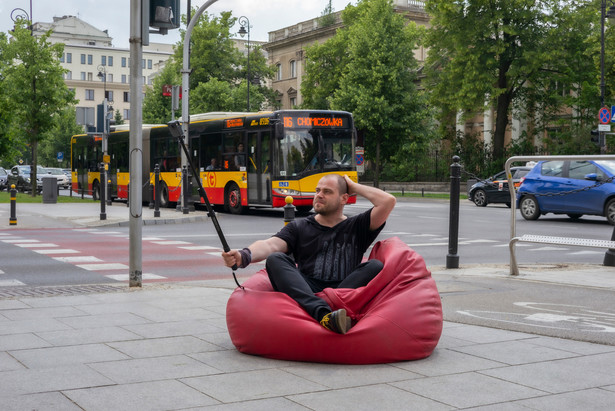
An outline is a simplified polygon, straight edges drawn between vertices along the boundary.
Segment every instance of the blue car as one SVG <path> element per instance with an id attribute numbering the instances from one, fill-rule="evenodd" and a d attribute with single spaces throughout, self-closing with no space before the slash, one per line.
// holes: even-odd
<path id="1" fill-rule="evenodd" d="M 613 182 L 615 174 L 615 161 L 611 160 L 583 161 L 559 161 L 541 161 L 526 175 L 518 191 L 517 198 L 517 205 L 523 217 L 528 220 L 536 220 L 542 215 L 549 213 L 568 215 L 571 219 L 577 219 L 586 214 L 604 216 L 611 225 L 615 225 L 615 182 Z"/>

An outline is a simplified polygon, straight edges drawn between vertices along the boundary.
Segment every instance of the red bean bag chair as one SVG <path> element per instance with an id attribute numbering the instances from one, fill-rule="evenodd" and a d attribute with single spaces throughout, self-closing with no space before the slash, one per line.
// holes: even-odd
<path id="1" fill-rule="evenodd" d="M 356 289 L 326 289 L 317 294 L 325 299 L 333 310 L 345 308 L 355 324 L 346 335 L 337 334 L 324 328 L 286 294 L 274 291 L 264 268 L 243 283 L 244 289 L 236 288 L 228 300 L 226 314 L 228 329 L 232 342 L 240 352 L 277 359 L 328 363 L 361 364 L 384 363 L 425 358 L 433 352 L 441 335 L 443 319 L 440 296 L 422 257 L 396 237 L 375 243 L 369 259 L 378 259 L 384 263 L 384 268 L 367 286 Z"/>

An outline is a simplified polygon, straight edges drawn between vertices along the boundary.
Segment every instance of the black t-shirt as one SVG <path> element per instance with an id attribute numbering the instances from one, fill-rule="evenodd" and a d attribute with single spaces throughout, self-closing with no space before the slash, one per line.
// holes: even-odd
<path id="1" fill-rule="evenodd" d="M 294 258 L 302 275 L 324 281 L 341 281 L 360 263 L 365 252 L 383 228 L 385 224 L 373 231 L 369 230 L 371 209 L 365 212 L 348 218 L 333 227 L 322 226 L 315 219 L 313 215 L 303 219 L 297 219 L 287 225 L 275 235 L 287 243 L 289 252 Z"/>

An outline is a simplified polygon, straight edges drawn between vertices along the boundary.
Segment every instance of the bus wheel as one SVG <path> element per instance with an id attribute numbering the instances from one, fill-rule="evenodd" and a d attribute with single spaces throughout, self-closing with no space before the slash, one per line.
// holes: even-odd
<path id="1" fill-rule="evenodd" d="M 238 186 L 234 183 L 232 183 L 227 190 L 226 201 L 228 209 L 232 214 L 241 214 L 243 211 L 243 207 L 241 203 L 241 194 Z"/>
<path id="2" fill-rule="evenodd" d="M 161 208 L 166 208 L 170 207 L 169 196 L 169 191 L 168 187 L 164 181 L 160 181 L 159 185 L 160 193 L 160 202 L 159 204 Z"/>
<path id="3" fill-rule="evenodd" d="M 100 199 L 100 187 L 98 181 L 94 181 L 92 185 L 92 195 L 93 201 L 99 201 Z"/>

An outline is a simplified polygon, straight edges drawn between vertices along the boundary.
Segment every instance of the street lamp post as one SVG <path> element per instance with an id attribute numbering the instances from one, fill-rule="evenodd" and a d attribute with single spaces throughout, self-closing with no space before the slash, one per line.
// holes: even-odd
<path id="1" fill-rule="evenodd" d="M 241 26 L 239 32 L 238 32 L 242 38 L 247 34 L 247 111 L 250 112 L 250 23 L 248 18 L 244 16 L 241 16 L 238 21 Z"/>
<path id="2" fill-rule="evenodd" d="M 601 82 L 600 86 L 601 98 L 601 107 L 605 107 L 605 89 L 604 68 L 605 46 L 605 40 L 604 36 L 605 32 L 604 22 L 607 17 L 613 24 L 615 21 L 615 2 L 612 0 L 602 0 L 601 3 L 601 53 L 600 58 Z M 606 251 L 603 263 L 606 266 L 615 266 L 615 250 L 610 249 Z M 606 154 L 606 137 L 604 131 L 599 131 L 599 141 L 601 154 Z M 607 14 L 606 10 L 607 1 L 611 4 Z M 615 240 L 615 227 L 610 240 Z"/>
<path id="3" fill-rule="evenodd" d="M 97 67 L 98 71 L 97 77 L 103 81 L 104 93 L 104 97 L 106 100 L 107 96 L 106 85 L 107 75 L 105 66 L 101 65 L 100 65 Z"/>

